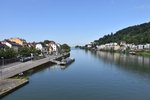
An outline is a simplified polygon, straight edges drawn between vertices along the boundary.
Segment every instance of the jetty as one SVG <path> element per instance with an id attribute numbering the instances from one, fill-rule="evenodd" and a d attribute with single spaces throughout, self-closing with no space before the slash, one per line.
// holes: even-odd
<path id="1" fill-rule="evenodd" d="M 64 58 L 60 61 L 55 59 L 51 59 L 50 62 L 60 65 L 66 65 L 71 63 L 75 61 L 75 59 L 73 58 L 68 58 L 64 59 Z"/>

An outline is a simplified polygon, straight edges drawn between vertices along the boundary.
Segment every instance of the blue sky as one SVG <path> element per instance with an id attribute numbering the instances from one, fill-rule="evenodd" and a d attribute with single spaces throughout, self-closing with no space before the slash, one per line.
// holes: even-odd
<path id="1" fill-rule="evenodd" d="M 28 42 L 35 41 L 41 41 L 46 39 L 53 40 L 60 43 L 67 43 L 71 45 L 75 45 L 77 44 L 82 45 L 90 42 L 112 32 L 115 32 L 123 28 L 134 25 L 144 23 L 150 21 L 150 0 L 0 0 L 0 40 L 3 40 L 5 38 L 16 37 L 25 38 Z"/>

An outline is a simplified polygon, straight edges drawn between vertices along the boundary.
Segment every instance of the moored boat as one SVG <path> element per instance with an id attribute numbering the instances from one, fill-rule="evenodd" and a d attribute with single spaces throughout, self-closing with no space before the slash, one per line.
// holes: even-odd
<path id="1" fill-rule="evenodd" d="M 65 58 L 67 59 L 62 59 L 60 65 L 66 65 L 71 63 L 75 61 L 75 59 L 73 58 Z"/>

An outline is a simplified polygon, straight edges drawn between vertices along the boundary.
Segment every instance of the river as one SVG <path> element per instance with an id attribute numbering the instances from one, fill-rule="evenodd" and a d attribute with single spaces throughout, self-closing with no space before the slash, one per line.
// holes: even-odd
<path id="1" fill-rule="evenodd" d="M 3 100 L 150 100 L 150 58 L 146 57 L 131 55 L 127 55 L 115 53 L 101 52 L 100 51 L 94 52 L 77 49 L 73 49 L 70 56 L 75 58 L 75 62 L 67 66 L 51 65 L 46 65 L 42 66 L 40 70 L 32 71 L 28 74 L 30 83 L 18 89 L 12 93 L 4 97 Z"/>

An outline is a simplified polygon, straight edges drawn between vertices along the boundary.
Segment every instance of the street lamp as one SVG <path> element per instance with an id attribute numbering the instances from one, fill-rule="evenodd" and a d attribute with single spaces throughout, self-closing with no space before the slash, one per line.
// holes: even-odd
<path id="1" fill-rule="evenodd" d="M 4 66 L 4 57 L 1 57 L 2 61 L 2 66 Z M 0 71 L 1 77 L 2 80 L 2 67 L 1 69 L 1 73 Z"/>
<path id="2" fill-rule="evenodd" d="M 31 61 L 32 61 L 34 57 L 32 52 L 31 54 Z"/>
<path id="3" fill-rule="evenodd" d="M 4 57 L 1 57 L 2 61 L 2 66 L 4 66 Z"/>

